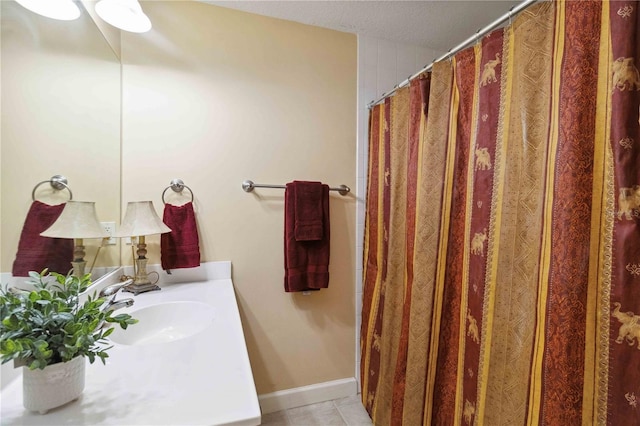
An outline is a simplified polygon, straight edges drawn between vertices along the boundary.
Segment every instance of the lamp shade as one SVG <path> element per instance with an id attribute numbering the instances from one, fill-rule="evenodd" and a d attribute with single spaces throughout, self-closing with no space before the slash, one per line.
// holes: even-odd
<path id="1" fill-rule="evenodd" d="M 95 9 L 96 13 L 105 21 L 113 26 L 126 31 L 137 33 L 141 33 L 149 31 L 152 27 L 150 20 L 143 11 L 137 0 L 101 0 L 96 4 Z"/>
<path id="2" fill-rule="evenodd" d="M 68 201 L 59 217 L 50 227 L 40 234 L 42 236 L 56 238 L 76 238 L 80 239 L 87 238 L 104 238 L 109 236 L 98 220 L 94 202 L 72 201 Z"/>
<path id="3" fill-rule="evenodd" d="M 170 228 L 166 226 L 158 216 L 151 201 L 139 201 L 137 202 L 129 202 L 126 210 L 124 219 L 117 234 L 118 237 L 134 237 L 172 232 Z"/>
<path id="4" fill-rule="evenodd" d="M 80 16 L 81 12 L 77 4 L 72 0 L 16 0 L 20 5 L 33 12 L 46 17 L 59 20 L 75 20 Z"/>

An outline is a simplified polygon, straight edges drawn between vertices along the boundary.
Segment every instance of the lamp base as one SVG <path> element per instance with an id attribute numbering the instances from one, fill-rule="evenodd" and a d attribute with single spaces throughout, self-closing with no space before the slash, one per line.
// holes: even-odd
<path id="1" fill-rule="evenodd" d="M 79 278 L 82 278 L 85 274 L 85 270 L 86 262 L 82 259 L 78 259 L 80 260 L 75 260 L 71 262 L 72 266 L 72 276 Z"/>
<path id="2" fill-rule="evenodd" d="M 146 253 L 140 253 L 140 249 L 144 250 L 146 246 L 143 242 L 137 246 L 139 246 L 139 257 L 135 259 L 136 267 L 136 271 L 133 283 L 123 288 L 123 291 L 134 293 L 134 295 L 150 291 L 161 290 L 161 288 L 155 284 L 150 282 L 146 269 L 146 265 L 148 260 L 144 255 Z"/>
<path id="3" fill-rule="evenodd" d="M 123 291 L 132 293 L 135 295 L 146 292 L 151 291 L 162 290 L 159 286 L 150 282 L 144 283 L 138 283 L 134 282 L 134 283 L 128 285 L 123 288 Z"/>

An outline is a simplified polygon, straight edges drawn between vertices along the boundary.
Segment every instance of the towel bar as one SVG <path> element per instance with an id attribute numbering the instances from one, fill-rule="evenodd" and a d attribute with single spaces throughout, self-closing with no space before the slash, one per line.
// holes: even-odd
<path id="1" fill-rule="evenodd" d="M 191 194 L 191 202 L 195 201 L 194 200 L 194 196 L 193 192 L 190 187 L 184 184 L 183 180 L 177 178 L 172 180 L 171 180 L 170 184 L 167 188 L 166 187 L 162 193 L 162 200 L 165 205 L 166 203 L 165 198 L 165 194 L 167 190 L 171 188 L 174 192 L 178 193 L 182 193 L 183 189 L 187 188 Z"/>
<path id="2" fill-rule="evenodd" d="M 245 180 L 242 184 L 242 189 L 246 192 L 252 192 L 254 188 L 264 188 L 285 189 L 287 185 L 258 184 L 257 184 L 250 180 Z M 329 188 L 330 191 L 337 191 L 343 196 L 347 195 L 350 191 L 349 187 L 345 185 L 340 185 L 339 187 L 333 188 Z"/>
<path id="3" fill-rule="evenodd" d="M 69 193 L 69 200 L 73 200 L 73 195 L 71 190 L 68 185 L 68 181 L 66 177 L 62 175 L 53 175 L 49 180 L 45 180 L 40 182 L 36 184 L 32 191 L 32 200 L 35 201 L 36 199 L 35 194 L 38 187 L 46 183 L 50 183 L 51 187 L 57 190 L 61 190 L 66 189 Z"/>

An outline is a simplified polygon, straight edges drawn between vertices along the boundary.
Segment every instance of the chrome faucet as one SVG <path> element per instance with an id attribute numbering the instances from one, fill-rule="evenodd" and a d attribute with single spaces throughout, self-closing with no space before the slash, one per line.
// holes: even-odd
<path id="1" fill-rule="evenodd" d="M 107 305 L 106 310 L 110 310 L 113 311 L 121 308 L 128 307 L 132 306 L 134 303 L 134 299 L 132 298 L 126 298 L 128 299 L 124 299 L 116 301 L 109 301 Z"/>
<path id="2" fill-rule="evenodd" d="M 134 299 L 132 298 L 123 299 L 119 300 L 115 300 L 117 293 L 133 282 L 133 279 L 128 279 L 128 280 L 115 284 L 106 287 L 102 289 L 99 293 L 99 297 L 103 298 L 111 296 L 107 301 L 105 307 L 104 305 L 103 311 L 113 311 L 125 307 L 131 307 L 134 303 Z"/>

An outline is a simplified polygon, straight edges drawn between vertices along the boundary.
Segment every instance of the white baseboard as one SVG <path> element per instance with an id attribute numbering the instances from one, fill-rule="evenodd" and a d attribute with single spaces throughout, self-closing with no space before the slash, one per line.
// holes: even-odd
<path id="1" fill-rule="evenodd" d="M 260 395 L 259 400 L 262 414 L 266 414 L 282 410 L 331 400 L 351 396 L 357 394 L 357 383 L 355 378 L 347 378 L 326 382 Z"/>

